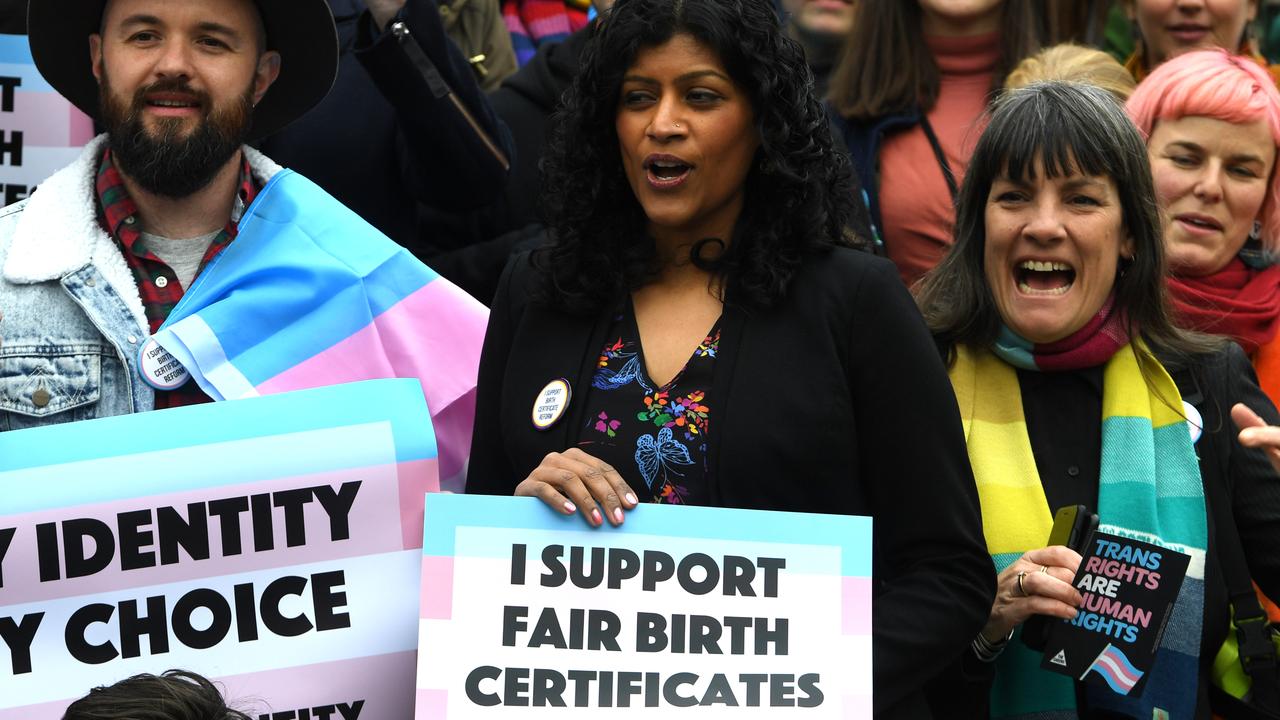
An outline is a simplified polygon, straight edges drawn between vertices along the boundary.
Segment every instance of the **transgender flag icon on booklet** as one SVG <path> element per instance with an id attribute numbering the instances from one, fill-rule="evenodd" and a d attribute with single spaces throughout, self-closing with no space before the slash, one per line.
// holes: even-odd
<path id="1" fill-rule="evenodd" d="M 1091 672 L 1097 672 L 1117 694 L 1127 695 L 1142 677 L 1143 672 L 1134 667 L 1122 651 L 1108 643 L 1104 649 L 1079 679 L 1083 680 Z"/>

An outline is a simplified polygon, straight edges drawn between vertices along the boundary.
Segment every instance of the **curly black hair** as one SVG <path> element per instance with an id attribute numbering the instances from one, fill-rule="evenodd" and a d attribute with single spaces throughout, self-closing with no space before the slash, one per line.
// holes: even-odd
<path id="1" fill-rule="evenodd" d="M 855 200 L 855 184 L 846 155 L 833 149 L 827 117 L 813 90 L 814 82 L 801 47 L 785 35 L 771 0 L 620 0 L 596 27 L 581 56 L 581 68 L 553 121 L 553 132 L 543 164 L 542 212 L 553 242 L 533 256 L 542 280 L 542 299 L 569 312 L 591 313 L 651 280 L 660 269 L 653 240 L 646 235 L 646 218 L 624 175 L 615 125 L 623 76 L 642 49 L 661 45 L 678 34 L 688 34 L 718 54 L 734 83 L 748 95 L 761 141 L 745 184 L 744 208 L 731 238 L 709 238 L 694 245 L 690 260 L 720 280 L 725 296 L 747 307 L 770 308 L 786 295 L 788 284 L 802 259 L 837 245 L 856 246 L 869 236 L 865 207 Z M 699 253 L 708 241 L 727 241 L 727 249 L 713 261 L 704 260 Z"/>

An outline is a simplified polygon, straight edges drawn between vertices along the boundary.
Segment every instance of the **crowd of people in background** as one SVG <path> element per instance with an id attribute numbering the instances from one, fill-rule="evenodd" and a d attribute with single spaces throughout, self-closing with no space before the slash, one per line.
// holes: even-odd
<path id="1" fill-rule="evenodd" d="M 160 0 L 105 0 L 74 36 L 32 0 L 32 50 L 53 83 L 106 130 L 69 181 L 52 181 L 0 221 L 0 303 L 7 325 L 60 326 L 122 344 L 61 291 L 94 295 L 83 269 L 110 257 L 141 300 L 118 299 L 117 337 L 135 313 L 154 332 L 190 282 L 234 236 L 239 214 L 279 165 L 298 171 L 491 310 L 477 370 L 467 492 L 532 496 L 595 527 L 618 526 L 644 501 L 875 517 L 874 704 L 881 718 L 1234 718 L 1247 706 L 1280 715 L 1275 645 L 1246 642 L 1236 628 L 1279 619 L 1280 509 L 1280 100 L 1272 3 L 1249 0 L 330 0 L 337 53 L 312 55 L 312 85 L 284 37 L 306 31 L 262 15 L 266 42 L 241 70 L 254 89 L 240 124 L 194 188 L 174 190 L 181 173 L 162 173 L 175 132 L 150 138 L 140 102 L 152 96 L 110 34 L 119 6 Z M 1075 618 L 1080 551 L 1047 543 L 1057 507 L 1093 509 L 1104 526 L 1193 556 L 1143 693 L 1133 698 L 1041 670 L 1040 655 L 1015 637 L 1036 616 Z M 172 710 L 144 716 L 234 718 L 205 679 L 178 672 L 96 690 L 68 711 L 69 718 L 135 717 L 129 699 L 159 692 Z M 103 231 L 84 241 L 83 265 L 50 271 L 28 221 L 70 205 Z M 63 421 L 206 401 L 191 387 L 121 395 Z M 530 424 L 528 405 L 555 378 L 576 390 L 562 418 Z M 172 220 L 210 191 L 224 201 L 210 232 Z M 0 429 L 59 421 L 35 406 L 0 410 Z M 85 56 L 63 68 L 38 45 L 56 33 Z M 159 249 L 189 228 L 206 239 L 183 261 Z M 5 29 L 22 32 L 26 1 L 3 3 Z M 217 0 L 245 11 L 274 1 Z"/>

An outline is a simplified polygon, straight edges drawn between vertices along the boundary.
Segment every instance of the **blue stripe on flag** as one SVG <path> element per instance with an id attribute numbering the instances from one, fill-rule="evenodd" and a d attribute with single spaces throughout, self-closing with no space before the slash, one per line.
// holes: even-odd
<path id="1" fill-rule="evenodd" d="M 301 175 L 285 170 L 275 175 L 248 210 L 236 241 L 207 268 L 169 317 L 166 327 L 198 312 L 214 332 L 225 355 L 254 387 L 318 354 L 370 325 L 375 317 L 437 278 L 437 274 Z"/>
<path id="2" fill-rule="evenodd" d="M 33 65 L 34 63 L 30 50 L 27 35 L 16 35 L 0 34 L 0 63 L 18 65 Z M 88 53 L 86 41 L 85 52 Z"/>
<path id="3" fill-rule="evenodd" d="M 211 490 L 226 494 L 225 487 L 352 469 L 364 474 L 375 468 L 385 469 L 394 462 L 393 423 L 385 422 L 318 429 L 295 433 L 137 454 L 94 459 L 92 473 L 85 470 L 82 462 L 0 472 L 0 517 L 91 505 L 127 499 Z"/>
<path id="4" fill-rule="evenodd" d="M 644 505 L 628 513 L 624 526 L 630 533 L 757 542 L 766 536 L 769 542 L 785 544 L 823 545 L 847 548 L 841 555 L 841 575 L 848 577 L 871 577 L 871 518 L 863 517 L 683 506 L 677 507 Z M 585 533 L 608 533 L 612 528 L 590 529 L 579 515 L 565 516 L 553 511 L 537 498 L 460 495 L 433 493 L 426 496 L 426 515 L 434 521 L 425 524 L 423 555 L 450 557 L 455 556 L 455 527 L 523 528 L 560 531 L 581 530 Z"/>
<path id="5" fill-rule="evenodd" d="M 158 411 L 164 415 L 145 413 L 0 433 L 0 472 L 21 469 L 232 441 L 249 438 L 384 421 L 388 417 L 412 418 L 412 423 L 394 423 L 392 428 L 398 447 L 397 462 L 436 458 L 434 432 L 423 432 L 423 427 L 430 428 L 430 417 L 418 379 L 395 379 L 352 383 L 217 404 L 220 423 L 187 422 L 188 417 L 205 415 L 212 406 L 198 405 Z M 334 423 L 334 407 L 342 408 L 341 423 Z M 163 432 L 157 432 L 159 418 L 163 418 Z"/>
<path id="6" fill-rule="evenodd" d="M 22 96 L 27 94 L 36 95 L 40 93 L 57 93 L 39 73 L 33 64 L 8 63 L 0 61 L 0 76 L 12 78 L 19 78 L 21 83 L 15 90 L 17 97 L 15 105 L 22 100 Z"/>

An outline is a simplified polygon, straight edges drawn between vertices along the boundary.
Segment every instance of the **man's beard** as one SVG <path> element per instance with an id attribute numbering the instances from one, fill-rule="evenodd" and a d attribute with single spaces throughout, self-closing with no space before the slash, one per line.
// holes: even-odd
<path id="1" fill-rule="evenodd" d="M 114 164 L 144 190 L 152 194 L 173 198 L 185 198 L 206 187 L 245 141 L 252 121 L 252 87 L 237 101 L 224 108 L 214 108 L 208 94 L 194 91 L 181 78 L 166 79 L 138 89 L 128 107 L 114 96 L 104 74 L 100 91 L 100 118 L 108 133 L 108 140 Z M 157 92 L 181 92 L 197 99 L 204 111 L 195 128 L 182 137 L 182 131 L 187 122 L 184 118 L 154 118 L 155 136 L 143 123 L 146 95 Z"/>

